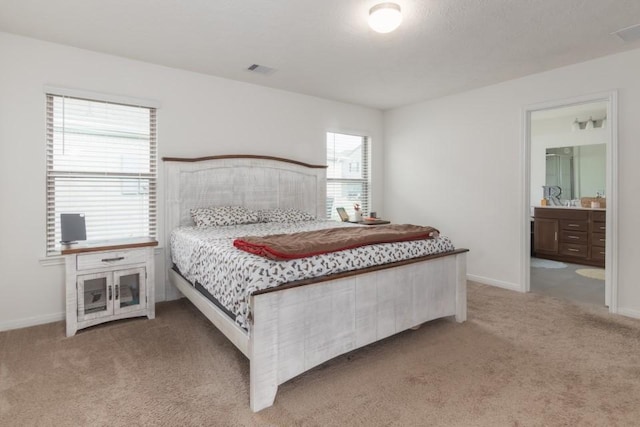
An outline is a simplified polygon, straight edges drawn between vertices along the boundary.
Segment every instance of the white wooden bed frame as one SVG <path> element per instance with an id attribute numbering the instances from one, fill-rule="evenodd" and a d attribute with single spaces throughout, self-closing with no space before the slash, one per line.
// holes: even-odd
<path id="1" fill-rule="evenodd" d="M 168 269 L 168 280 L 201 311 L 250 361 L 250 407 L 255 412 L 273 405 L 278 385 L 330 359 L 437 318 L 452 316 L 459 322 L 466 321 L 466 250 L 458 250 L 453 253 L 426 257 L 416 262 L 402 262 L 397 265 L 366 269 L 364 273 L 349 273 L 309 284 L 254 294 L 250 300 L 252 317 L 248 332 L 240 327 L 174 270 Z M 218 156 L 196 159 L 164 158 L 166 185 L 166 243 L 169 247 L 169 233 L 179 225 L 192 224 L 188 210 L 195 207 L 241 205 L 254 209 L 277 208 L 297 208 L 324 218 L 326 207 L 326 170 L 324 166 L 315 166 L 289 160 L 262 156 Z M 172 267 L 171 257 L 167 249 L 167 265 Z"/>

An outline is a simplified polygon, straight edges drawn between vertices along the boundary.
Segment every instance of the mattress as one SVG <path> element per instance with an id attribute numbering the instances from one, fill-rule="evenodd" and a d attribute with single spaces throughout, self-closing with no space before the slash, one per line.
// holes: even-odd
<path id="1" fill-rule="evenodd" d="M 183 277 L 193 284 L 198 284 L 229 312 L 233 314 L 238 325 L 247 329 L 250 316 L 249 298 L 253 292 L 278 286 L 286 283 L 370 267 L 455 250 L 452 242 L 445 236 L 434 239 L 372 245 L 299 259 L 276 261 L 239 250 L 232 245 L 235 238 L 246 236 L 263 236 L 274 234 L 310 231 L 328 228 L 361 226 L 353 224 L 322 220 L 288 223 L 262 223 L 217 227 L 179 227 L 172 232 L 170 241 L 172 261 Z"/>

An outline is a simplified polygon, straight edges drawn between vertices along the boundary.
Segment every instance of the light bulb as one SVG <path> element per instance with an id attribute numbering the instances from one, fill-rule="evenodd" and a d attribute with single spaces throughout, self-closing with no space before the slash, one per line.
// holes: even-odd
<path id="1" fill-rule="evenodd" d="M 370 8 L 369 17 L 369 26 L 375 31 L 381 33 L 388 33 L 398 28 L 402 20 L 401 10 L 399 5 L 395 3 L 381 3 Z"/>

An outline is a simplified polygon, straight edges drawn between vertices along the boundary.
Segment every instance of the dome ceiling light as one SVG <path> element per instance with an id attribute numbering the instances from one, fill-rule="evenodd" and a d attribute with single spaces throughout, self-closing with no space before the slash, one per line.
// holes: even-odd
<path id="1" fill-rule="evenodd" d="M 401 10 L 399 5 L 395 3 L 381 3 L 372 7 L 369 12 L 369 26 L 375 31 L 381 33 L 388 33 L 398 28 L 402 20 Z"/>

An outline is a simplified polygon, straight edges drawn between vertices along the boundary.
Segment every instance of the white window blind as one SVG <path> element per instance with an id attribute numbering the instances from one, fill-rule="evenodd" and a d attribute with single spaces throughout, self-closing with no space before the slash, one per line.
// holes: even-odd
<path id="1" fill-rule="evenodd" d="M 370 198 L 369 163 L 368 137 L 334 133 L 327 133 L 327 162 L 328 166 L 327 173 L 327 218 L 339 220 L 336 207 L 344 207 L 352 219 L 354 215 L 354 204 L 359 204 L 363 213 L 368 215 Z"/>
<path id="2" fill-rule="evenodd" d="M 54 254 L 60 250 L 60 213 L 80 213 L 85 215 L 88 241 L 156 236 L 156 109 L 47 94 L 47 160 L 46 164 L 47 194 L 47 254 Z"/>

